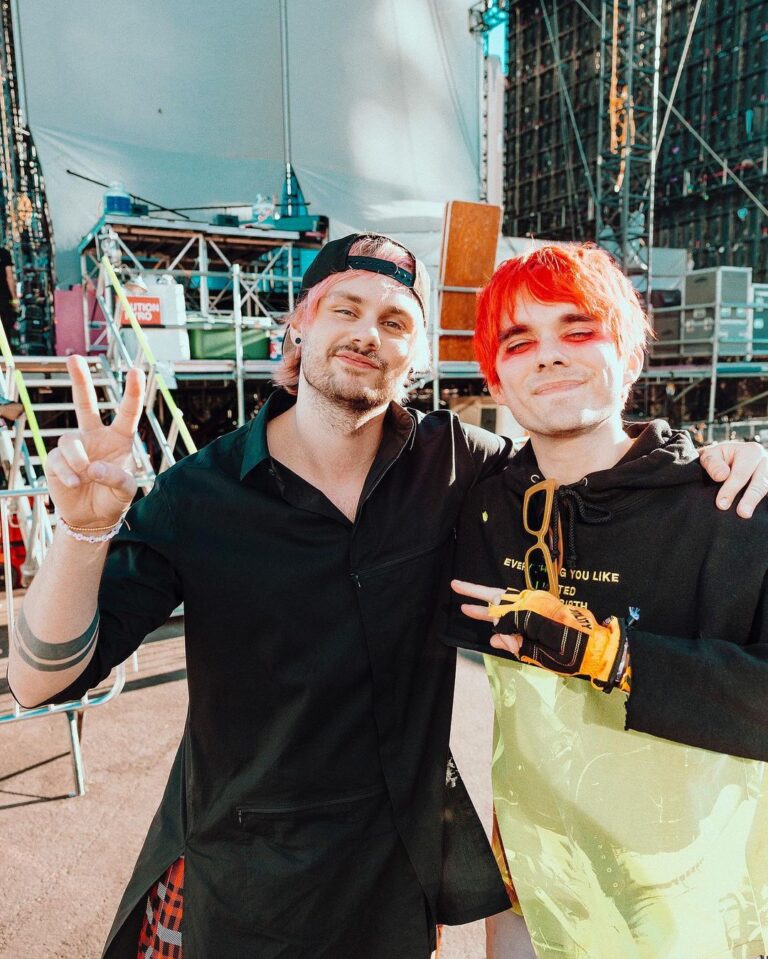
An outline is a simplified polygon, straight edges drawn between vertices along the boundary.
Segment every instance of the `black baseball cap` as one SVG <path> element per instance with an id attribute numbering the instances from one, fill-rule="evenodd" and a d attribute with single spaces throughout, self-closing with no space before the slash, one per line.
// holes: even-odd
<path id="1" fill-rule="evenodd" d="M 382 234 L 372 233 L 353 233 L 343 238 L 326 243 L 321 249 L 303 277 L 298 299 L 302 299 L 308 291 L 332 274 L 353 270 L 364 270 L 390 277 L 412 291 L 421 307 L 425 323 L 428 318 L 430 281 L 424 264 L 409 250 L 398 242 Z M 350 256 L 349 250 L 359 239 L 368 238 L 388 240 L 401 248 L 414 260 L 416 272 L 412 273 L 387 259 L 369 256 Z"/>

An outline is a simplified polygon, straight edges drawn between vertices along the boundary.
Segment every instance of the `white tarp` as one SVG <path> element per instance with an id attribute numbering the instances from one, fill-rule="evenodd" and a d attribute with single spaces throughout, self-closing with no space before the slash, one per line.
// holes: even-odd
<path id="1" fill-rule="evenodd" d="M 218 203 L 252 203 L 258 194 L 280 194 L 283 157 L 279 0 L 91 0 L 26 0 L 20 4 L 20 33 L 30 126 L 41 157 L 54 227 L 60 284 L 74 282 L 79 274 L 73 250 L 100 215 L 103 190 L 65 173 L 67 169 L 107 182 L 119 179 L 129 191 L 169 206 Z M 352 229 L 380 229 L 412 241 L 416 252 L 436 262 L 443 205 L 448 199 L 478 199 L 480 49 L 466 27 L 468 0 L 288 0 L 292 160 L 312 212 L 329 215 L 333 236 Z"/>

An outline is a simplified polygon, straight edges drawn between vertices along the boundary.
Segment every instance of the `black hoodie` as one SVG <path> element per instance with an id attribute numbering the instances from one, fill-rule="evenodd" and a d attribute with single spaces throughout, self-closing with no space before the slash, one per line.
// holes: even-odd
<path id="1" fill-rule="evenodd" d="M 723 753 L 768 761 L 768 717 L 763 697 L 768 686 L 768 508 L 762 503 L 750 522 L 714 506 L 718 487 L 699 466 L 697 453 L 687 433 L 673 432 L 664 421 L 626 427 L 636 442 L 613 468 L 592 473 L 578 483 L 557 488 L 563 535 L 560 589 L 563 602 L 586 604 L 599 620 L 614 615 L 628 622 L 633 688 L 626 708 L 626 728 Z M 535 540 L 523 530 L 521 509 L 524 490 L 542 478 L 530 442 L 503 473 L 482 483 L 467 497 L 457 532 L 456 578 L 487 585 L 525 589 L 522 557 Z M 467 619 L 460 611 L 461 598 L 453 596 L 442 638 L 450 644 L 498 655 L 489 644 L 491 626 Z"/>

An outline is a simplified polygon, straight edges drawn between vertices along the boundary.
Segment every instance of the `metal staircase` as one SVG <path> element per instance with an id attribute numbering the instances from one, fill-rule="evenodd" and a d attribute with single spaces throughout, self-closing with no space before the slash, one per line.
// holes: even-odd
<path id="1" fill-rule="evenodd" d="M 29 407 L 34 414 L 36 428 L 29 422 L 26 410 L 11 428 L 6 428 L 3 432 L 11 434 L 13 455 L 9 457 L 7 441 L 0 449 L 3 469 L 10 489 L 38 486 L 42 480 L 42 469 L 47 451 L 55 447 L 61 435 L 75 431 L 74 416 L 75 409 L 71 396 L 71 382 L 66 365 L 66 357 L 13 357 L 13 369 L 19 372 L 30 398 Z M 103 355 L 87 357 L 87 361 L 98 399 L 98 408 L 107 422 L 114 416 L 121 397 L 121 385 Z M 139 487 L 147 493 L 154 483 L 155 473 L 144 444 L 137 438 L 134 444 L 134 473 Z M 20 399 L 17 380 L 6 376 L 6 396 L 13 401 Z M 42 440 L 45 451 L 37 449 L 36 438 Z"/>
<path id="2" fill-rule="evenodd" d="M 44 466 L 48 451 L 56 446 L 61 436 L 76 429 L 75 407 L 71 395 L 71 382 L 64 357 L 13 357 L 5 332 L 0 326 L 0 392 L 6 399 L 22 403 L 23 413 L 9 426 L 0 419 L 0 467 L 6 479 L 5 489 L 16 491 L 39 491 L 44 485 Z M 146 370 L 147 378 L 143 413 L 159 454 L 159 472 L 174 463 L 177 442 L 181 441 L 187 452 L 195 452 L 195 445 L 163 375 L 114 271 L 105 256 L 96 295 L 106 320 L 109 346 L 107 354 L 91 354 L 86 359 L 97 396 L 97 406 L 105 422 L 110 422 L 117 410 L 122 394 L 122 380 L 127 370 L 136 365 Z M 28 560 L 24 572 L 25 585 L 31 580 L 51 539 L 55 518 L 44 508 L 43 499 L 21 495 L 11 499 L 8 507 L 14 524 L 20 528 Z M 145 494 L 153 486 L 156 474 L 146 446 L 137 434 L 133 446 L 133 472 L 138 486 Z M 124 342 L 105 295 L 108 289 L 115 294 L 131 324 L 139 349 L 132 357 Z M 164 429 L 157 411 L 161 399 L 170 415 L 169 428 Z"/>
<path id="3" fill-rule="evenodd" d="M 13 357 L 5 332 L 0 325 L 0 392 L 6 399 L 21 402 L 24 411 L 11 425 L 0 419 L 0 467 L 6 479 L 6 488 L 0 491 L 0 529 L 3 551 L 2 562 L 5 578 L 5 603 L 9 636 L 14 629 L 15 616 L 11 540 L 11 529 L 18 528 L 26 553 L 21 569 L 21 586 L 30 584 L 52 540 L 55 517 L 49 510 L 43 470 L 48 451 L 54 448 L 61 436 L 76 429 L 75 407 L 71 393 L 71 381 L 64 357 Z M 159 471 L 174 463 L 176 443 L 180 440 L 188 453 L 195 451 L 195 445 L 161 371 L 115 273 L 104 259 L 97 296 L 108 325 L 109 353 L 86 357 L 103 421 L 111 421 L 122 397 L 121 381 L 128 367 L 139 366 L 148 372 L 143 414 L 159 449 Z M 0 725 L 60 713 L 67 715 L 76 795 L 85 793 L 85 779 L 80 737 L 84 709 L 103 704 L 118 695 L 125 681 L 125 666 L 120 664 L 105 685 L 77 701 L 25 710 L 14 701 L 8 710 L 0 710 Z M 140 349 L 131 358 L 104 295 L 108 283 L 112 287 L 134 331 Z M 146 494 L 151 488 L 157 475 L 145 445 L 137 435 L 133 445 L 133 471 L 138 485 Z M 155 409 L 162 398 L 170 417 L 170 428 L 165 432 Z"/>

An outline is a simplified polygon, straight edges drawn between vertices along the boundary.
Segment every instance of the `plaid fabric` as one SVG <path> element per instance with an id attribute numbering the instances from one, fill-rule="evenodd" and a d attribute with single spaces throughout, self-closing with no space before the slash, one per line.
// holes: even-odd
<path id="1" fill-rule="evenodd" d="M 182 959 L 182 939 L 181 926 L 183 910 L 184 872 L 184 857 L 180 857 L 170 867 L 149 892 L 146 907 L 146 911 L 139 939 L 137 959 Z"/>
<path id="2" fill-rule="evenodd" d="M 495 806 L 493 812 L 492 847 L 498 868 L 499 868 L 510 902 L 511 908 L 520 915 L 522 915 L 519 899 L 515 890 L 502 840 L 500 833 Z"/>
<path id="3" fill-rule="evenodd" d="M 181 924 L 183 913 L 184 873 L 184 856 L 174 862 L 149 892 L 146 905 L 146 911 L 139 938 L 137 959 L 183 959 Z M 443 927 L 439 925 L 436 928 L 436 951 L 432 953 L 432 959 L 440 959 L 443 934 Z"/>

